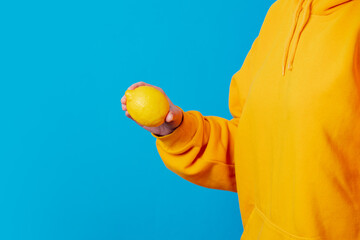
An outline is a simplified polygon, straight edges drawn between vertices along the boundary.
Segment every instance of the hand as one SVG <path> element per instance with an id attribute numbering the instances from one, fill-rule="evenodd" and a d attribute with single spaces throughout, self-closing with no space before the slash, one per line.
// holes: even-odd
<path id="1" fill-rule="evenodd" d="M 154 133 L 156 135 L 162 136 L 167 135 L 174 131 L 181 124 L 183 116 L 181 109 L 174 105 L 162 89 L 156 86 L 151 85 L 144 82 L 137 82 L 129 87 L 128 90 L 133 90 L 141 86 L 150 86 L 155 88 L 159 90 L 165 95 L 168 100 L 170 107 L 169 111 L 163 124 L 157 127 L 148 127 L 140 124 L 135 121 L 130 115 L 127 110 L 126 103 L 126 97 L 125 95 L 121 98 L 122 108 L 125 112 L 125 115 L 129 118 L 133 120 L 139 125 L 150 132 Z"/>

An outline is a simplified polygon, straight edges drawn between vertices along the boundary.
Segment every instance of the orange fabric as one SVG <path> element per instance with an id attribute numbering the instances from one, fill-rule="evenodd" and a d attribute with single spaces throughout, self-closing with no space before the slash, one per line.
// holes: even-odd
<path id="1" fill-rule="evenodd" d="M 267 14 L 258 36 L 255 40 L 241 68 L 233 77 L 230 84 L 229 107 L 233 119 L 229 120 L 213 116 L 204 116 L 198 111 L 185 111 L 183 122 L 173 133 L 161 137 L 155 136 L 157 149 L 164 163 L 168 168 L 188 181 L 205 187 L 237 192 L 244 229 L 242 240 L 292 240 L 297 239 L 310 240 L 314 239 L 339 240 L 360 240 L 360 19 L 360 0 L 279 0 L 272 5 Z"/>

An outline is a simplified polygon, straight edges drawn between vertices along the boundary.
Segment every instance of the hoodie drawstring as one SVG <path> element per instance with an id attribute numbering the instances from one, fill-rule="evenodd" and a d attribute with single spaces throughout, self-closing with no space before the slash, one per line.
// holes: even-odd
<path id="1" fill-rule="evenodd" d="M 304 4 L 305 0 L 300 0 L 296 8 L 296 10 L 293 22 L 289 36 L 286 44 L 285 51 L 283 59 L 282 73 L 283 77 L 285 74 L 287 62 L 289 60 L 288 69 L 291 70 L 293 65 L 295 54 L 301 34 L 310 17 L 311 4 L 311 0 L 308 1 L 304 7 L 304 12 L 300 25 L 300 29 L 296 38 L 295 39 L 295 45 L 293 46 L 293 50 L 289 58 L 289 54 L 291 44 L 294 37 L 300 14 L 300 13 L 303 9 L 302 5 Z"/>

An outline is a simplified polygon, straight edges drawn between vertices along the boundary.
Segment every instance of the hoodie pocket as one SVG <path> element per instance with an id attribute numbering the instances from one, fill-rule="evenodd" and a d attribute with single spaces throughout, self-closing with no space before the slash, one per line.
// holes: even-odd
<path id="1" fill-rule="evenodd" d="M 322 240 L 322 237 L 305 237 L 297 236 L 286 231 L 282 229 L 273 223 L 255 206 L 251 214 L 250 215 L 240 240 Z"/>

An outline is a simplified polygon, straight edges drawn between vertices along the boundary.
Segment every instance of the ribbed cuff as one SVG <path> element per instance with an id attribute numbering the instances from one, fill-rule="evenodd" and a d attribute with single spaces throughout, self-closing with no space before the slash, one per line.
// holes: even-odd
<path id="1" fill-rule="evenodd" d="M 184 148 L 188 145 L 187 144 L 191 142 L 196 132 L 197 128 L 197 124 L 198 124 L 194 116 L 189 112 L 185 112 L 180 108 L 183 113 L 183 119 L 181 124 L 171 133 L 167 135 L 162 136 L 158 136 L 152 133 L 151 134 L 155 137 L 162 148 L 170 153 L 172 153 L 181 152 L 183 148 Z"/>

